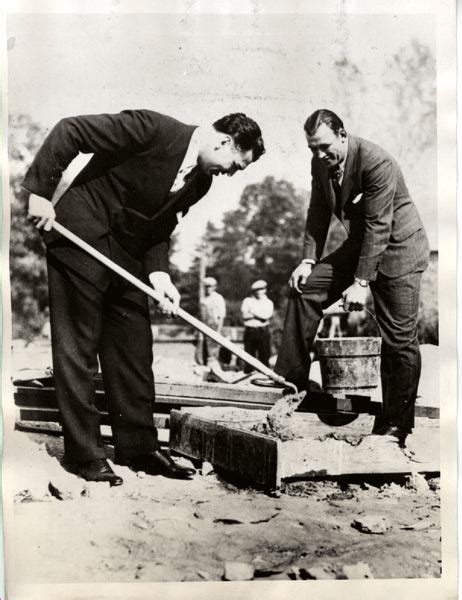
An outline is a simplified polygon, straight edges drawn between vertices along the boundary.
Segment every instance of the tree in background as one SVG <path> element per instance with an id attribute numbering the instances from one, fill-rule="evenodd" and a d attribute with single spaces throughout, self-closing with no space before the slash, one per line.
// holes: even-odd
<path id="1" fill-rule="evenodd" d="M 240 306 L 243 299 L 249 292 L 250 284 L 256 279 L 265 279 L 268 283 L 268 293 L 277 307 L 282 307 L 287 291 L 287 282 L 291 271 L 300 260 L 307 203 L 306 195 L 299 192 L 287 181 L 267 177 L 260 183 L 249 185 L 243 191 L 238 208 L 225 214 L 223 221 L 223 228 L 219 240 L 214 230 L 214 247 L 209 273 L 218 279 L 221 292 L 227 301 L 228 311 L 228 323 L 234 325 L 241 324 Z"/>
<path id="2" fill-rule="evenodd" d="M 241 324 L 240 305 L 252 281 L 262 278 L 268 281 L 269 293 L 276 306 L 275 323 L 282 323 L 289 275 L 301 258 L 303 234 L 309 194 L 296 190 L 290 182 L 267 177 L 262 182 L 246 186 L 237 209 L 226 214 L 221 228 L 209 223 L 191 269 L 183 273 L 172 263 L 172 278 L 182 295 L 182 306 L 197 317 L 200 280 L 200 254 L 205 250 L 208 256 L 207 275 L 215 276 L 228 303 L 228 324 Z M 344 118 L 348 130 L 357 131 L 389 149 L 399 160 L 418 208 L 436 203 L 436 118 L 435 61 L 431 50 L 416 40 L 392 56 L 383 75 L 384 86 L 379 89 L 368 89 L 367 78 L 358 65 L 350 60 L 346 51 L 334 64 L 332 97 L 341 104 L 330 106 Z M 10 118 L 9 140 L 11 207 L 11 237 L 10 252 L 13 335 L 28 338 L 40 331 L 47 318 L 48 297 L 44 250 L 39 234 L 26 218 L 26 195 L 19 185 L 46 133 L 27 115 Z M 422 341 L 437 341 L 437 278 L 435 261 L 423 278 L 420 331 Z M 346 237 L 342 227 L 334 218 L 324 253 L 331 251 Z M 165 320 L 153 311 L 154 320 L 161 323 Z M 177 242 L 173 240 L 173 253 Z"/>
<path id="3" fill-rule="evenodd" d="M 387 84 L 393 92 L 396 108 L 395 117 L 400 125 L 406 127 L 406 135 L 400 137 L 396 140 L 401 143 L 403 159 L 407 152 L 414 150 L 410 160 L 416 162 L 415 150 L 422 152 L 435 146 L 436 140 L 436 68 L 435 59 L 430 49 L 425 45 L 416 40 L 412 40 L 409 46 L 404 47 L 394 55 L 388 76 Z"/>
<path id="4" fill-rule="evenodd" d="M 34 226 L 27 220 L 27 194 L 21 187 L 22 180 L 45 136 L 45 132 L 26 114 L 10 119 L 8 143 L 10 178 L 11 229 L 10 246 L 11 299 L 13 318 L 13 337 L 31 338 L 41 330 L 47 318 L 48 294 L 44 248 L 39 234 Z"/>
<path id="5" fill-rule="evenodd" d="M 341 99 L 339 110 L 347 128 L 381 145 L 393 154 L 401 166 L 412 197 L 422 214 L 426 211 L 427 221 L 432 217 L 427 207 L 434 207 L 433 212 L 436 219 L 436 66 L 434 54 L 430 48 L 415 39 L 392 56 L 383 75 L 384 87 L 379 89 L 369 89 L 365 83 L 366 79 L 359 66 L 349 59 L 346 53 L 334 62 L 334 97 Z M 420 304 L 419 339 L 425 343 L 438 343 L 438 301 L 437 260 L 434 252 L 431 263 L 423 278 Z M 361 335 L 375 335 L 375 326 L 368 319 L 363 319 Z M 359 319 L 352 319 L 357 329 Z M 367 106 L 367 120 L 363 117 Z M 341 235 L 336 224 L 336 235 Z"/>

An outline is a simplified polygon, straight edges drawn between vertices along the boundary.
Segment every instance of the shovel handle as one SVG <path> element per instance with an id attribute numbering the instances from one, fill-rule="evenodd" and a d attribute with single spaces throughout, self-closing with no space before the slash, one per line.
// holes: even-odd
<path id="1" fill-rule="evenodd" d="M 267 367 L 254 357 L 191 315 L 180 307 L 177 311 L 176 315 L 197 330 L 206 335 L 221 346 L 228 350 L 261 373 L 269 377 L 276 382 L 281 384 L 288 385 L 285 379 Z M 111 270 L 142 291 L 157 302 L 164 300 L 164 296 L 157 292 L 150 286 L 146 284 L 103 254 L 66 228 L 55 221 L 53 224 L 53 228 L 64 237 L 86 252 Z"/>

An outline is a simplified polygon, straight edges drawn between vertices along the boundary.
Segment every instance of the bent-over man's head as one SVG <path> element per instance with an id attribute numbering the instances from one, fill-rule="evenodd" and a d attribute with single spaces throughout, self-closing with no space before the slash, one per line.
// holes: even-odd
<path id="1" fill-rule="evenodd" d="M 233 113 L 222 118 L 213 123 L 213 134 L 200 146 L 198 161 L 200 168 L 211 175 L 226 174 L 231 177 L 236 172 L 244 169 L 250 164 L 258 159 L 265 151 L 261 130 L 256 122 L 242 113 Z"/>
<path id="2" fill-rule="evenodd" d="M 305 133 L 308 145 L 314 156 L 320 160 L 329 170 L 335 170 L 342 162 L 345 159 L 347 150 L 347 134 L 344 128 L 343 121 L 333 112 L 327 109 L 320 109 L 311 114 L 307 119 L 304 126 Z"/>

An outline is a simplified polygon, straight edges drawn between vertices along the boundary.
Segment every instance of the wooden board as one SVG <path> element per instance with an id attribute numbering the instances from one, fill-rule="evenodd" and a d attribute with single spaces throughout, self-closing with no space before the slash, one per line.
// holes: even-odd
<path id="1" fill-rule="evenodd" d="M 184 406 L 230 406 L 254 409 L 270 408 L 281 396 L 281 390 L 243 389 L 235 386 L 224 384 L 181 384 L 161 382 L 156 384 L 156 392 L 155 405 L 158 412 L 168 412 L 173 408 Z M 315 392 L 310 394 L 302 403 L 298 412 L 327 413 L 335 413 L 339 412 L 354 413 L 380 414 L 381 408 L 381 403 L 372 401 L 367 397 L 350 395 L 346 398 L 335 398 L 328 394 Z M 43 386 L 17 385 L 14 397 L 16 406 L 41 409 L 50 408 L 56 408 L 55 392 L 52 378 L 37 380 Z M 416 405 L 416 417 L 439 419 L 439 409 L 435 407 Z M 106 404 L 105 395 L 100 381 L 95 392 L 95 404 L 100 411 L 106 411 Z"/>
<path id="2" fill-rule="evenodd" d="M 219 467 L 238 476 L 255 487 L 267 489 L 275 489 L 280 486 L 280 441 L 262 434 L 243 430 L 229 425 L 206 419 L 177 410 L 172 410 L 171 415 L 169 448 L 191 459 L 211 462 L 215 467 Z"/>
<path id="3" fill-rule="evenodd" d="M 155 405 L 158 412 L 164 412 L 168 413 L 173 408 L 177 408 L 183 406 L 229 406 L 242 407 L 252 409 L 265 409 L 269 410 L 273 404 L 257 401 L 251 402 L 247 400 L 242 401 L 221 399 L 205 398 L 197 398 L 171 395 L 167 395 L 156 393 L 155 401 Z M 33 388 L 22 386 L 18 386 L 14 394 L 15 405 L 20 407 L 37 408 L 56 408 L 56 404 L 55 391 L 53 387 Z M 104 391 L 97 390 L 95 393 L 95 406 L 102 412 L 106 412 L 106 401 Z"/>
<path id="4" fill-rule="evenodd" d="M 408 456 L 399 447 L 396 439 L 391 436 L 377 436 L 373 435 L 365 437 L 359 445 L 355 446 L 345 441 L 330 438 L 294 440 L 281 443 L 281 479 L 303 479 L 309 477 L 331 477 L 356 475 L 401 474 L 417 472 L 428 472 L 435 473 L 440 471 L 439 450 L 439 428 L 434 428 L 419 432 L 414 432 L 410 438 L 408 444 L 415 452 L 414 457 Z"/>
<path id="5" fill-rule="evenodd" d="M 235 475 L 244 475 L 252 485 L 269 489 L 279 486 L 282 479 L 295 479 L 380 474 L 399 474 L 417 472 L 439 472 L 439 428 L 434 420 L 425 419 L 426 426 L 416 430 L 410 438 L 409 447 L 416 452 L 415 456 L 407 455 L 398 446 L 397 439 L 391 436 L 375 436 L 356 431 L 342 431 L 342 435 L 327 426 L 314 426 L 312 414 L 297 415 L 297 421 L 308 421 L 306 428 L 299 429 L 298 433 L 306 436 L 286 441 L 281 441 L 263 434 L 247 431 L 260 417 L 264 417 L 264 412 L 235 410 L 234 415 L 221 409 L 215 409 L 218 414 L 214 416 L 214 409 L 195 408 L 194 414 L 184 411 L 171 411 L 170 448 L 182 455 L 198 460 L 207 461 Z"/>
<path id="6" fill-rule="evenodd" d="M 32 421 L 52 423 L 61 423 L 61 418 L 59 410 L 56 408 L 40 407 L 17 407 L 18 415 L 17 421 Z M 154 426 L 159 429 L 169 429 L 170 417 L 166 414 L 161 414 L 153 413 Z M 110 425 L 109 416 L 107 412 L 101 412 L 101 425 Z"/>

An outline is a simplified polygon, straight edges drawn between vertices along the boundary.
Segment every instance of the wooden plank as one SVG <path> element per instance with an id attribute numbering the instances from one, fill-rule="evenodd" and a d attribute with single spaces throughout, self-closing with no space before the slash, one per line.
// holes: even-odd
<path id="1" fill-rule="evenodd" d="M 373 402 L 367 397 L 350 395 L 346 398 L 335 398 L 327 394 L 316 392 L 311 394 L 302 402 L 298 412 L 324 413 L 335 413 L 339 412 L 354 413 L 380 414 L 382 406 L 380 402 Z M 236 400 L 193 397 L 189 397 L 158 393 L 155 400 L 157 412 L 168 412 L 173 408 L 184 406 L 227 406 L 254 409 L 270 408 L 273 404 L 267 403 L 268 397 L 266 397 L 264 402 L 260 402 L 260 397 L 257 393 L 252 396 L 256 399 L 252 402 L 245 400 Z M 16 405 L 22 407 L 49 408 L 56 407 L 54 387 L 39 387 L 17 386 L 14 396 Z M 435 407 L 416 405 L 416 417 L 439 419 L 439 409 Z M 105 396 L 103 390 L 95 390 L 95 404 L 100 411 L 104 412 L 106 408 Z M 175 384 L 168 389 L 164 387 L 165 391 L 178 391 L 182 387 Z M 275 401 L 280 397 L 280 391 L 273 400 Z"/>
<path id="2" fill-rule="evenodd" d="M 22 407 L 33 407 L 52 408 L 57 407 L 55 389 L 54 387 L 45 387 L 39 388 L 24 386 L 17 386 L 14 395 L 15 405 Z M 95 391 L 95 404 L 100 412 L 106 409 L 106 401 L 104 391 Z"/>
<path id="3" fill-rule="evenodd" d="M 61 423 L 61 417 L 58 409 L 38 407 L 34 408 L 29 408 L 19 407 L 18 412 L 18 419 L 21 421 L 39 421 L 52 422 Z"/>
<path id="4" fill-rule="evenodd" d="M 250 388 L 237 385 L 221 383 L 220 384 L 203 382 L 199 384 L 181 383 L 177 383 L 165 380 L 156 380 L 156 394 L 165 395 L 181 396 L 187 398 L 196 398 L 222 400 L 244 402 L 246 401 L 272 405 L 282 394 L 281 389 Z"/>
<path id="5" fill-rule="evenodd" d="M 61 418 L 59 410 L 56 408 L 42 407 L 20 407 L 18 409 L 18 420 L 23 421 L 52 422 L 61 423 Z M 169 429 L 170 417 L 168 414 L 163 414 L 153 413 L 154 426 L 159 429 Z M 107 412 L 101 412 L 101 425 L 110 425 L 110 420 Z"/>
<path id="6" fill-rule="evenodd" d="M 265 435 L 241 429 L 179 411 L 173 409 L 171 413 L 170 436 L 169 449 L 192 459 L 206 461 L 238 476 L 243 480 L 259 488 L 268 489 L 277 489 L 280 485 L 280 467 L 279 463 L 280 449 L 280 441 Z"/>
<path id="7" fill-rule="evenodd" d="M 221 400 L 194 398 L 185 398 L 181 396 L 168 396 L 157 394 L 155 400 L 156 412 L 164 412 L 168 413 L 173 408 L 177 408 L 183 406 L 229 406 L 242 407 L 252 409 L 270 409 L 272 405 L 255 402 L 244 402 Z M 39 408 L 52 408 L 56 407 L 55 392 L 53 388 L 36 388 L 18 387 L 14 395 L 15 402 L 16 406 L 22 407 Z M 98 391 L 95 394 L 95 404 L 100 411 L 104 412 L 106 408 L 106 403 L 104 392 Z"/>
<path id="8" fill-rule="evenodd" d="M 243 394 L 241 388 L 232 387 L 230 391 L 228 384 L 207 384 L 207 387 L 178 384 L 160 384 L 156 383 L 156 401 L 161 402 L 169 397 L 176 398 L 183 398 L 190 403 L 194 401 L 212 400 L 229 402 L 229 401 L 241 404 L 250 403 L 254 404 L 272 406 L 277 399 L 281 397 L 280 392 L 272 396 L 266 392 L 262 393 L 251 390 L 246 390 Z M 15 398 L 54 396 L 54 386 L 32 387 L 25 385 L 16 385 Z M 100 402 L 104 402 L 104 389 L 96 389 L 95 392 L 96 403 Z"/>
<path id="9" fill-rule="evenodd" d="M 172 408 L 178 406 L 204 406 L 208 405 L 223 406 L 244 406 L 254 409 L 266 407 L 270 408 L 281 396 L 281 390 L 272 390 L 264 391 L 241 388 L 226 384 L 189 384 L 160 382 L 155 385 L 157 391 L 155 401 L 158 410 L 167 412 Z M 351 394 L 344 398 L 337 398 L 322 392 L 311 392 L 305 399 L 299 407 L 299 412 L 327 413 L 346 412 L 357 413 L 380 414 L 382 407 L 381 402 L 371 401 L 371 397 Z M 56 406 L 54 398 L 54 388 L 50 385 L 50 377 L 42 380 L 49 385 L 41 387 L 33 387 L 26 385 L 17 385 L 15 395 L 15 403 L 20 406 L 43 407 Z M 416 417 L 421 417 L 439 419 L 439 408 L 431 406 L 416 405 L 415 413 Z M 102 411 L 106 410 L 106 403 L 101 378 L 96 380 L 95 403 L 98 409 Z"/>
<path id="10" fill-rule="evenodd" d="M 439 427 L 421 428 L 410 437 L 409 443 L 415 454 L 405 454 L 393 436 L 358 435 L 340 436 L 328 434 L 283 441 L 250 431 L 246 431 L 243 427 L 251 427 L 252 423 L 246 421 L 247 417 L 253 422 L 257 413 L 243 410 L 243 415 L 236 415 L 239 420 L 229 424 L 215 419 L 199 416 L 200 409 L 195 409 L 195 415 L 186 412 L 172 411 L 170 448 L 192 459 L 205 460 L 234 474 L 245 474 L 250 484 L 271 489 L 283 479 L 295 479 L 380 474 L 399 474 L 417 472 L 439 472 Z M 274 479 L 274 468 L 278 474 Z M 276 459 L 272 452 L 279 454 Z M 268 468 L 273 470 L 266 474 Z"/>
<path id="11" fill-rule="evenodd" d="M 57 436 L 62 436 L 62 429 L 61 425 L 53 421 L 41 421 L 17 420 L 15 424 L 15 428 L 20 431 Z M 169 437 L 169 429 L 158 429 L 158 440 L 162 446 L 168 445 Z M 110 427 L 106 425 L 101 425 L 101 435 L 103 439 L 108 442 L 112 442 L 112 431 Z"/>
<path id="12" fill-rule="evenodd" d="M 193 406 L 237 407 L 260 410 L 264 409 L 269 410 L 273 404 L 255 402 L 208 398 L 208 399 L 170 395 L 156 394 L 155 402 L 156 408 L 160 411 L 168 412 L 173 408 Z M 15 394 L 15 404 L 20 407 L 51 408 L 56 407 L 54 388 L 32 388 L 20 387 Z M 336 399 L 331 397 L 326 399 L 324 394 L 319 394 L 318 397 L 311 398 L 309 402 L 303 401 L 300 412 L 324 413 L 339 412 L 350 412 L 354 405 L 350 399 Z M 95 404 L 102 413 L 106 411 L 106 403 L 103 391 L 95 391 Z"/>
<path id="13" fill-rule="evenodd" d="M 223 399 L 242 402 L 247 401 L 254 402 L 257 397 L 259 403 L 273 404 L 282 394 L 281 389 L 273 388 L 259 388 L 255 386 L 251 388 L 234 384 L 202 382 L 198 383 L 180 382 L 175 382 L 168 379 L 156 379 L 156 394 L 161 395 L 165 395 L 180 396 L 190 398 Z M 95 389 L 98 391 L 104 391 L 101 373 L 94 377 Z"/>
<path id="14" fill-rule="evenodd" d="M 439 420 L 440 416 L 440 408 L 433 406 L 422 405 L 416 404 L 415 409 L 415 418 L 427 418 L 432 419 Z M 370 407 L 370 414 L 381 414 L 382 410 L 382 402 L 371 402 Z"/>
<path id="15" fill-rule="evenodd" d="M 408 447 L 414 454 L 406 454 L 399 446 L 395 437 L 368 435 L 357 446 L 346 441 L 328 437 L 317 439 L 290 440 L 281 444 L 281 479 L 298 479 L 320 477 L 385 474 L 403 474 L 417 472 L 423 473 L 427 472 L 436 473 L 440 471 L 439 447 L 439 428 L 433 427 L 414 432 L 408 442 Z"/>

